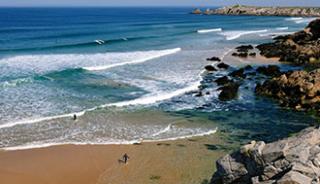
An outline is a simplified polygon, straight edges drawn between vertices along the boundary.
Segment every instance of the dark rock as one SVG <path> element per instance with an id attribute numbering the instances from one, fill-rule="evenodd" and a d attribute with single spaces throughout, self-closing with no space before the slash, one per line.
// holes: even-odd
<path id="1" fill-rule="evenodd" d="M 233 99 L 237 97 L 238 93 L 238 91 L 240 84 L 239 84 L 235 82 L 231 82 L 233 83 L 229 83 L 218 89 L 218 90 L 222 90 L 221 91 L 218 98 L 220 99 L 218 100 L 224 101 L 228 101 Z"/>
<path id="2" fill-rule="evenodd" d="M 207 61 L 216 61 L 220 62 L 222 60 L 220 58 L 216 57 L 210 57 L 212 58 L 207 58 Z"/>
<path id="3" fill-rule="evenodd" d="M 244 70 L 252 70 L 254 68 L 250 65 L 246 65 L 244 68 Z"/>
<path id="4" fill-rule="evenodd" d="M 249 52 L 247 51 L 251 50 L 255 48 L 251 45 L 244 45 L 236 47 L 236 50 L 239 52 Z"/>
<path id="5" fill-rule="evenodd" d="M 275 76 L 280 76 L 281 74 L 280 68 L 276 65 L 270 65 L 266 66 L 262 66 L 258 67 L 256 71 L 261 74 L 268 76 L 277 77 Z"/>
<path id="6" fill-rule="evenodd" d="M 229 76 L 240 78 L 245 79 L 246 78 L 246 74 L 244 74 L 244 70 L 245 72 L 244 68 L 243 68 L 236 70 L 230 73 Z"/>
<path id="7" fill-rule="evenodd" d="M 224 77 L 221 77 L 215 80 L 214 82 L 218 83 L 216 84 L 220 86 L 222 85 L 225 85 L 234 81 L 230 79 L 226 76 L 222 76 Z"/>
<path id="8" fill-rule="evenodd" d="M 249 53 L 249 56 L 254 57 L 256 56 L 256 53 L 252 52 L 254 53 Z"/>
<path id="9" fill-rule="evenodd" d="M 219 68 L 224 69 L 228 69 L 230 66 L 228 64 L 222 63 L 220 63 L 216 66 Z"/>
<path id="10" fill-rule="evenodd" d="M 205 69 L 208 71 L 217 71 L 217 70 L 214 66 L 210 65 L 206 65 L 208 66 L 205 66 Z"/>

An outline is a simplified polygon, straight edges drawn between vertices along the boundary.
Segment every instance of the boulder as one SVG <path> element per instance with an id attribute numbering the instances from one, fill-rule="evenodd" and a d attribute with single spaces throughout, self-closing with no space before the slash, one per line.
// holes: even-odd
<path id="1" fill-rule="evenodd" d="M 205 66 L 205 69 L 208 71 L 217 71 L 217 70 L 214 66 L 210 65 L 206 65 L 208 66 Z"/>
<path id="2" fill-rule="evenodd" d="M 262 66 L 258 67 L 256 71 L 261 74 L 268 76 L 277 77 L 275 76 L 280 76 L 281 74 L 280 68 L 276 65 L 271 65 L 267 66 Z"/>
<path id="3" fill-rule="evenodd" d="M 244 68 L 240 68 L 240 69 L 234 71 L 229 74 L 229 76 L 239 78 L 245 79 L 246 78 L 246 74 L 244 73 L 245 69 Z"/>
<path id="4" fill-rule="evenodd" d="M 220 58 L 216 57 L 210 57 L 212 58 L 207 58 L 207 61 L 216 61 L 220 62 L 222 60 Z"/>
<path id="5" fill-rule="evenodd" d="M 218 100 L 224 101 L 228 101 L 233 99 L 237 97 L 238 93 L 238 90 L 240 86 L 241 85 L 235 82 L 230 82 L 232 83 L 229 83 L 218 89 L 218 90 L 222 90 L 221 91 L 218 97 L 220 99 Z"/>
<path id="6" fill-rule="evenodd" d="M 221 77 L 215 80 L 214 82 L 216 82 L 218 86 L 225 85 L 229 83 L 232 83 L 234 81 L 230 79 L 226 76 L 222 76 L 224 77 Z"/>
<path id="7" fill-rule="evenodd" d="M 190 13 L 193 14 L 199 14 L 197 15 L 202 14 L 202 12 L 199 8 L 195 9 Z"/>
<path id="8" fill-rule="evenodd" d="M 319 157 L 320 153 L 319 143 L 320 144 L 320 128 L 311 127 L 304 130 L 292 137 L 267 144 L 260 142 L 252 141 L 248 144 L 241 147 L 239 151 L 236 151 L 223 157 L 216 162 L 217 170 L 214 174 L 211 180 L 211 184 L 238 184 L 242 183 L 265 184 L 273 184 L 277 183 L 286 184 L 319 184 L 320 168 L 319 164 L 314 165 L 313 160 Z M 292 152 L 299 156 L 295 159 L 290 159 Z M 306 157 L 306 161 L 299 158 Z M 300 155 L 299 150 L 303 152 Z"/>
<path id="9" fill-rule="evenodd" d="M 219 68 L 224 69 L 228 69 L 230 66 L 228 64 L 222 63 L 220 63 L 216 66 Z"/>
<path id="10" fill-rule="evenodd" d="M 239 52 L 248 52 L 248 51 L 253 49 L 255 48 L 251 45 L 242 45 L 237 47 L 236 46 L 236 50 Z"/>

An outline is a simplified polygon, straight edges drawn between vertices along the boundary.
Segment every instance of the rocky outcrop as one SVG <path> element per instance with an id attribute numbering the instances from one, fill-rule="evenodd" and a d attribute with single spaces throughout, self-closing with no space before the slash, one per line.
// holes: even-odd
<path id="1" fill-rule="evenodd" d="M 320 175 L 320 128 L 309 128 L 304 130 L 294 137 L 267 144 L 262 141 L 259 142 L 253 141 L 249 144 L 242 146 L 239 151 L 227 155 L 221 158 L 216 162 L 217 170 L 213 176 L 211 182 L 213 184 L 276 184 L 318 184 Z"/>
<path id="2" fill-rule="evenodd" d="M 274 57 L 279 58 L 279 61 L 290 62 L 299 65 L 320 65 L 320 19 L 312 21 L 304 30 L 298 32 L 291 35 L 281 36 L 275 38 L 275 42 L 271 43 L 262 44 L 257 46 L 261 53 L 260 54 L 268 58 L 272 58 Z"/>
<path id="3" fill-rule="evenodd" d="M 295 108 L 301 110 L 320 110 L 320 70 L 318 69 L 310 72 L 303 71 L 303 70 L 299 71 L 289 72 L 285 73 L 278 77 L 275 77 L 271 79 L 267 80 L 262 84 L 258 84 L 256 87 L 256 94 L 272 97 L 279 100 L 283 106 Z"/>
<path id="4" fill-rule="evenodd" d="M 203 14 L 208 15 L 245 15 L 264 16 L 297 16 L 301 17 L 320 16 L 320 8 L 316 7 L 264 7 L 248 6 L 237 5 L 233 6 L 229 6 L 217 9 L 208 9 L 203 12 Z M 194 11 L 194 13 L 198 14 L 202 13 L 200 9 L 198 10 L 200 11 Z"/>

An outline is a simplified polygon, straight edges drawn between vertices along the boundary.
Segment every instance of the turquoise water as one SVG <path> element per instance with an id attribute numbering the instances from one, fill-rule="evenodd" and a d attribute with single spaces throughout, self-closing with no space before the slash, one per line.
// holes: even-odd
<path id="1" fill-rule="evenodd" d="M 242 90 L 238 100 L 224 103 L 217 100 L 217 93 L 213 91 L 208 97 L 195 98 L 193 93 L 203 80 L 203 67 L 210 62 L 204 60 L 211 56 L 222 56 L 238 44 L 256 44 L 269 41 L 276 35 L 289 33 L 303 28 L 311 19 L 306 18 L 232 16 L 200 16 L 188 14 L 192 8 L 28 8 L 1 8 L 0 13 L 0 147 L 25 146 L 29 147 L 65 143 L 102 143 L 127 143 L 142 139 L 149 140 L 170 139 L 212 133 L 216 127 L 235 130 L 235 132 L 258 132 L 250 129 L 254 121 L 247 124 L 233 121 L 238 115 L 244 119 L 252 119 L 252 115 L 266 126 L 271 124 L 263 112 L 265 107 L 278 116 L 272 120 L 280 124 L 288 125 L 287 121 L 293 122 L 299 119 L 300 125 L 279 127 L 279 136 L 298 130 L 313 122 L 312 118 L 301 113 L 293 113 L 279 109 L 274 103 L 263 99 L 257 100 L 253 93 Z M 71 116 L 76 113 L 80 117 L 75 124 Z M 249 87 L 253 87 L 254 83 L 248 83 Z M 189 116 L 196 120 L 188 121 Z M 295 117 L 287 120 L 283 117 Z M 217 77 L 221 73 L 211 77 Z M 215 89 L 214 85 L 209 89 Z M 263 107 L 260 111 L 258 107 Z"/>

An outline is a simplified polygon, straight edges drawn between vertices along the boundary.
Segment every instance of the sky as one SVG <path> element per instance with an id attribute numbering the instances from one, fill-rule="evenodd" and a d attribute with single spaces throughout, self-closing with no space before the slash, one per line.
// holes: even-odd
<path id="1" fill-rule="evenodd" d="M 239 4 L 249 5 L 272 6 L 316 6 L 320 7 L 320 0 L 0 0 L 0 7 L 13 6 L 25 7 L 26 6 L 30 7 L 31 6 L 99 6 L 159 6 L 189 6 L 202 7 L 219 6 Z"/>

